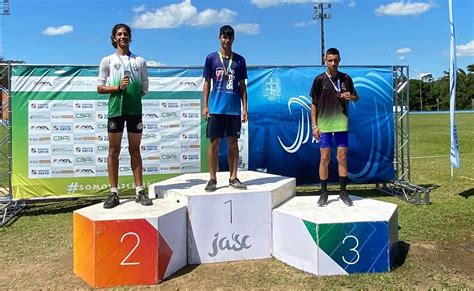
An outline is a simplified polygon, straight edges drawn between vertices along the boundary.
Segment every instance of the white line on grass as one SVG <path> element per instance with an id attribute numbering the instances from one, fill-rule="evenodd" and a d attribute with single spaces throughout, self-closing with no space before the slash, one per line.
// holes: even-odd
<path id="1" fill-rule="evenodd" d="M 435 158 L 449 158 L 449 155 L 434 155 L 432 156 L 423 156 L 415 157 L 411 157 L 411 159 L 418 159 Z M 460 154 L 460 156 L 467 156 L 474 155 L 474 153 L 471 153 L 467 154 Z"/>

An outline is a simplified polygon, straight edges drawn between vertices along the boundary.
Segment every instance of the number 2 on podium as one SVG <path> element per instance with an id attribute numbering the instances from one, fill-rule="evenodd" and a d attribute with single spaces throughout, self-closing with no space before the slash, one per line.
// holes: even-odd
<path id="1" fill-rule="evenodd" d="M 132 249 L 128 255 L 121 261 L 120 265 L 124 266 L 131 265 L 138 265 L 141 263 L 137 262 L 126 262 L 126 261 L 138 247 L 140 243 L 140 238 L 137 233 L 131 232 L 127 232 L 129 233 L 125 233 L 121 238 L 120 242 L 123 243 L 123 242 L 125 238 L 126 237 L 131 235 L 136 237 L 136 244 Z"/>

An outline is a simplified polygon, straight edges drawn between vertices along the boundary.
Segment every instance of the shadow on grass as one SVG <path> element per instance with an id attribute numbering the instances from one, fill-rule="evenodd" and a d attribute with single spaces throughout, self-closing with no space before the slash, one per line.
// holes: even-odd
<path id="1" fill-rule="evenodd" d="M 64 200 L 57 201 L 39 202 L 35 202 L 29 201 L 20 216 L 29 216 L 50 215 L 73 212 L 75 210 L 95 204 L 102 202 L 105 199 L 96 197 L 94 198 L 75 198 Z"/>
<path id="2" fill-rule="evenodd" d="M 188 274 L 189 273 L 190 273 L 200 265 L 196 265 L 198 264 L 190 265 L 189 264 L 187 265 L 171 275 L 172 276 L 167 277 L 163 282 L 169 281 L 180 277 Z"/>
<path id="3" fill-rule="evenodd" d="M 376 189 L 349 189 L 348 192 L 352 195 L 353 195 L 365 198 L 384 197 L 391 197 L 391 195 L 382 192 Z M 315 190 L 310 190 L 306 191 L 298 190 L 296 194 L 296 196 L 319 196 L 321 193 L 320 189 L 313 189 Z M 339 194 L 339 190 L 335 188 L 331 189 L 329 189 L 328 194 L 331 195 L 335 195 Z"/>
<path id="4" fill-rule="evenodd" d="M 398 252 L 393 265 L 393 269 L 396 269 L 400 267 L 404 264 L 409 251 L 410 245 L 410 244 L 403 241 L 399 241 Z"/>
<path id="5" fill-rule="evenodd" d="M 465 198 L 466 199 L 467 199 L 472 196 L 474 196 L 474 188 L 470 188 L 472 189 L 469 189 L 460 193 L 459 196 L 461 196 Z"/>

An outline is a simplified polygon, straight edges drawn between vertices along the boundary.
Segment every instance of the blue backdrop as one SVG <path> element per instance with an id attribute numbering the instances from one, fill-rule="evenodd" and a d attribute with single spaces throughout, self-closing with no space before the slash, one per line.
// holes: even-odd
<path id="1" fill-rule="evenodd" d="M 250 67 L 249 72 L 248 88 L 249 104 L 249 170 L 264 169 L 268 172 L 297 178 L 298 183 L 314 183 L 319 182 L 318 170 L 320 154 L 319 153 L 319 144 L 312 139 L 310 108 L 311 99 L 309 93 L 314 77 L 324 71 L 326 67 Z M 350 74 L 360 97 L 359 102 L 350 104 L 349 115 L 350 128 L 348 161 L 349 177 L 355 183 L 372 183 L 388 181 L 394 179 L 393 152 L 394 143 L 393 98 L 393 70 L 391 66 L 385 67 L 339 67 L 340 71 Z M 337 162 L 334 148 L 332 149 L 329 180 L 338 182 Z M 226 150 L 222 150 L 220 162 L 221 169 L 227 168 Z"/>

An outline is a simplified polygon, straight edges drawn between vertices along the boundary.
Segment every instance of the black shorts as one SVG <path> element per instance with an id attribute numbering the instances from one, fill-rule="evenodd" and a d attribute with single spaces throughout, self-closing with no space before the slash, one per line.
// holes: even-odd
<path id="1" fill-rule="evenodd" d="M 206 137 L 211 139 L 229 137 L 235 137 L 240 138 L 241 124 L 241 117 L 242 116 L 238 115 L 211 114 L 207 122 Z"/>
<path id="2" fill-rule="evenodd" d="M 123 115 L 125 116 L 121 116 L 113 117 L 108 119 L 107 129 L 109 133 L 116 133 L 123 132 L 125 123 L 126 121 L 127 131 L 127 132 L 134 133 L 142 133 L 143 129 L 142 116 L 134 115 Z"/>

